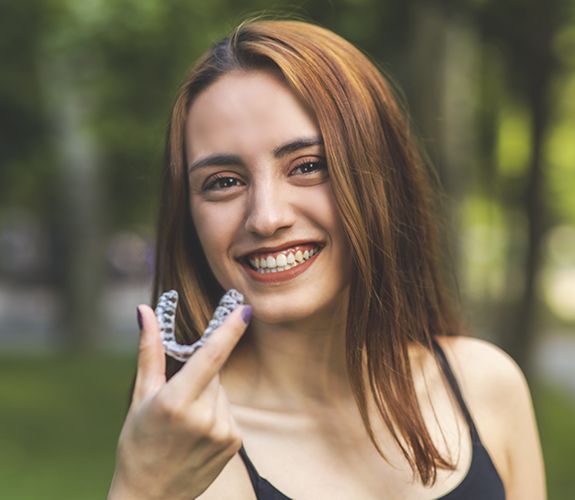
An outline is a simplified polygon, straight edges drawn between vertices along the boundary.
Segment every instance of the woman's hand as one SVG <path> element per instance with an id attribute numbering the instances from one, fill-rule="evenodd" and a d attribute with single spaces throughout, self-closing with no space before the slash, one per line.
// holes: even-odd
<path id="1" fill-rule="evenodd" d="M 210 485 L 241 446 L 241 439 L 230 410 L 228 400 L 220 383 L 218 373 L 244 332 L 252 312 L 249 306 L 239 307 L 228 316 L 223 324 L 168 382 L 165 376 L 165 358 L 157 320 L 152 309 L 146 306 L 138 306 L 142 324 L 136 380 L 133 399 L 119 438 L 116 468 L 108 499 L 188 499 L 197 497 Z"/>

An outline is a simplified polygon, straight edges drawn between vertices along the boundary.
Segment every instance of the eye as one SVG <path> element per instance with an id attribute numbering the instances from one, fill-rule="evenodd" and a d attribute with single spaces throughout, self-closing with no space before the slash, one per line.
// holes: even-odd
<path id="1" fill-rule="evenodd" d="M 322 173 L 327 174 L 327 164 L 325 159 L 317 158 L 309 158 L 301 160 L 291 171 L 289 175 L 307 175 L 315 173 Z"/>
<path id="2" fill-rule="evenodd" d="M 231 176 L 227 175 L 217 174 L 208 179 L 208 180 L 204 185 L 202 191 L 216 191 L 227 190 L 234 187 L 243 185 L 243 182 L 236 177 Z"/>

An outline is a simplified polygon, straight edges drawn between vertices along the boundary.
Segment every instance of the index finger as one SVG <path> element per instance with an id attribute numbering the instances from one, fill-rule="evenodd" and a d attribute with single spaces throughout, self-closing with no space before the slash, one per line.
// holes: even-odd
<path id="1" fill-rule="evenodd" d="M 207 339 L 204 345 L 187 361 L 183 367 L 170 381 L 166 386 L 166 390 L 178 394 L 180 399 L 185 394 L 185 398 L 192 401 L 196 399 L 209 383 L 219 372 L 244 333 L 251 317 L 252 309 L 248 304 L 235 309 L 225 320 L 221 326 Z"/>
<path id="2" fill-rule="evenodd" d="M 134 386 L 133 397 L 133 401 L 139 401 L 148 395 L 152 394 L 158 390 L 166 381 L 165 372 L 165 360 L 164 351 L 162 346 L 158 323 L 154 314 L 150 307 L 145 305 L 141 305 L 137 307 L 138 315 L 138 322 L 141 328 L 136 377 Z"/>

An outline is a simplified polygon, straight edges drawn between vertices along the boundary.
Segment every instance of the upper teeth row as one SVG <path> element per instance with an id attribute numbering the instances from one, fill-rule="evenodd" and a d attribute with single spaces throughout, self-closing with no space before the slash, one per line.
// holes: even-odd
<path id="1" fill-rule="evenodd" d="M 312 256 L 319 252 L 319 248 L 315 248 L 310 250 L 291 252 L 291 251 L 286 254 L 280 254 L 275 257 L 271 256 L 250 258 L 249 260 L 252 266 L 258 269 L 264 269 L 285 268 L 290 268 L 302 263 L 307 260 Z"/>

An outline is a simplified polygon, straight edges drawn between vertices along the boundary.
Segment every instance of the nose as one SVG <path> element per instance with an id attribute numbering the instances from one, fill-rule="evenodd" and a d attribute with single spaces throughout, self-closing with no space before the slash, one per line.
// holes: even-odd
<path id="1" fill-rule="evenodd" d="M 255 183 L 250 186 L 245 226 L 246 230 L 260 237 L 269 237 L 274 235 L 279 231 L 291 227 L 295 221 L 295 216 L 292 204 L 289 199 L 288 187 L 280 187 L 281 181 L 276 180 L 275 182 Z"/>

